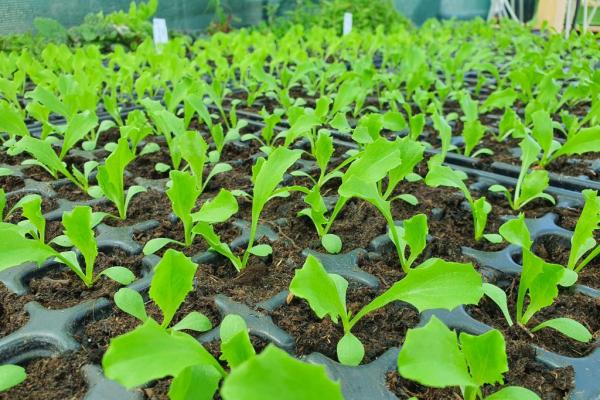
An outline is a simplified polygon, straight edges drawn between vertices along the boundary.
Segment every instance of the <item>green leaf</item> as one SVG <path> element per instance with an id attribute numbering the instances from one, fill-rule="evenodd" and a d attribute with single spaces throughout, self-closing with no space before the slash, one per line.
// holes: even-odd
<path id="1" fill-rule="evenodd" d="M 355 324 L 358 320 L 370 312 L 383 307 L 393 301 L 402 301 L 410 303 L 420 312 L 436 308 L 451 310 L 460 305 L 477 304 L 483 295 L 482 281 L 480 275 L 470 263 L 463 263 L 449 262 L 434 258 L 409 271 L 406 276 L 364 307 L 352 318 L 351 325 Z"/>
<path id="2" fill-rule="evenodd" d="M 319 318 L 323 318 L 328 314 L 334 323 L 337 323 L 339 317 L 346 318 L 346 291 L 348 283 L 340 277 L 334 278 L 334 274 L 328 274 L 318 259 L 309 254 L 303 266 L 303 267 L 295 272 L 295 275 L 290 284 L 289 291 L 296 296 L 307 300 L 311 308 Z"/>
<path id="3" fill-rule="evenodd" d="M 219 193 L 215 197 L 210 200 L 206 201 L 198 212 L 191 215 L 192 219 L 196 222 L 199 221 L 211 224 L 219 223 L 227 221 L 228 219 L 238 211 L 238 204 L 234 195 L 229 191 L 225 189 L 221 189 Z"/>
<path id="4" fill-rule="evenodd" d="M 186 368 L 195 365 L 211 365 L 224 375 L 223 369 L 210 353 L 195 339 L 188 335 L 177 332 L 170 333 L 153 320 L 149 318 L 145 323 L 130 332 L 112 339 L 109 347 L 103 357 L 102 364 L 104 372 L 107 378 L 117 381 L 128 389 L 168 376 L 176 377 Z"/>
<path id="5" fill-rule="evenodd" d="M 175 140 L 183 159 L 186 160 L 192 171 L 196 182 L 196 188 L 199 189 L 203 188 L 203 176 L 205 164 L 207 160 L 207 152 L 208 146 L 202 136 L 196 132 L 188 131 L 178 136 Z"/>
<path id="6" fill-rule="evenodd" d="M 405 129 L 407 125 L 406 121 L 401 112 L 393 111 L 387 111 L 383 116 L 383 124 L 384 128 L 393 131 L 399 132 Z"/>
<path id="7" fill-rule="evenodd" d="M 411 329 L 407 332 L 405 341 L 398 356 L 398 373 L 406 379 L 412 380 L 429 387 L 442 388 L 456 386 L 475 386 L 476 382 L 472 378 L 469 373 L 466 360 L 459 347 L 457 340 L 456 333 L 447 328 L 443 323 L 433 316 L 427 324 L 421 328 Z"/>
<path id="8" fill-rule="evenodd" d="M 177 217 L 181 220 L 184 227 L 184 236 L 186 245 L 191 245 L 192 238 L 191 235 L 193 220 L 191 213 L 201 192 L 196 183 L 196 179 L 190 173 L 174 170 L 170 172 L 171 186 L 166 192 L 171 202 L 173 211 Z"/>
<path id="9" fill-rule="evenodd" d="M 331 127 L 342 133 L 346 133 L 350 132 L 352 128 L 350 126 L 344 113 L 337 113 L 331 121 L 330 124 Z"/>
<path id="10" fill-rule="evenodd" d="M 213 399 L 222 377 L 220 372 L 211 365 L 197 364 L 199 365 L 192 365 L 182 370 L 173 380 L 170 386 L 168 394 L 170 400 L 209 400 Z"/>
<path id="11" fill-rule="evenodd" d="M 343 179 L 345 181 L 352 177 L 359 179 L 365 182 L 377 182 L 384 178 L 389 171 L 401 164 L 402 158 L 398 142 L 391 142 L 383 138 L 381 138 L 366 146 L 360 157 L 349 166 Z"/>
<path id="12" fill-rule="evenodd" d="M 531 252 L 532 251 L 523 248 L 523 267 L 517 301 L 517 314 L 519 322 L 526 324 L 534 314 L 543 308 L 551 305 L 558 294 L 558 286 L 564 278 L 564 274 L 565 268 L 557 264 L 552 264 L 545 261 Z M 525 294 L 528 294 L 530 300 L 525 313 L 522 313 Z"/>
<path id="13" fill-rule="evenodd" d="M 62 222 L 65 229 L 64 233 L 78 250 L 81 252 L 84 258 L 86 267 L 85 270 L 86 279 L 90 280 L 85 284 L 90 284 L 93 277 L 93 270 L 96 258 L 98 254 L 98 249 L 93 229 L 92 220 L 92 209 L 88 206 L 75 206 L 72 211 L 63 213 Z"/>
<path id="14" fill-rule="evenodd" d="M 324 366 L 304 363 L 295 359 L 273 345 L 268 345 L 266 349 L 259 355 L 250 359 L 232 371 L 223 383 L 221 394 L 224 400 L 295 400 L 318 399 L 343 400 L 340 384 L 336 382 L 332 382 L 326 374 Z"/>
<path id="15" fill-rule="evenodd" d="M 569 269 L 575 270 L 578 262 L 586 253 L 596 247 L 597 243 L 594 237 L 594 231 L 600 228 L 600 200 L 596 192 L 586 188 L 582 193 L 585 203 L 582 212 L 576 224 L 574 232 L 571 241 L 571 250 L 569 255 L 568 266 Z"/>
<path id="16" fill-rule="evenodd" d="M 488 214 L 491 212 L 492 208 L 491 204 L 487 201 L 485 197 L 482 197 L 471 203 L 472 213 L 474 221 L 474 231 L 475 239 L 478 240 L 483 237 L 488 218 Z"/>
<path id="17" fill-rule="evenodd" d="M 126 203 L 124 187 L 124 173 L 127 165 L 136 157 L 130 149 L 126 138 L 120 138 L 116 147 L 112 153 L 105 159 L 105 164 L 98 167 L 97 180 L 102 191 L 107 198 L 114 203 L 118 210 L 121 219 L 125 219 L 126 215 Z"/>
<path id="18" fill-rule="evenodd" d="M 425 184 L 432 187 L 436 187 L 443 186 L 456 188 L 460 190 L 468 201 L 471 203 L 472 199 L 469 191 L 464 182 L 467 178 L 467 176 L 463 171 L 455 170 L 449 167 L 441 165 L 432 165 L 425 179 Z"/>
<path id="19" fill-rule="evenodd" d="M 194 226 L 193 231 L 194 233 L 199 234 L 206 240 L 210 247 L 210 249 L 228 258 L 232 263 L 237 270 L 242 270 L 242 263 L 239 257 L 234 254 L 226 243 L 221 242 L 220 237 L 215 233 L 213 228 L 210 224 L 203 222 L 199 222 Z"/>
<path id="20" fill-rule="evenodd" d="M 549 176 L 547 170 L 534 170 L 525 176 L 522 182 L 521 192 L 519 198 L 519 204 L 523 206 L 530 201 L 541 196 L 554 204 L 555 202 L 551 196 L 543 193 L 549 185 Z"/>
<path id="21" fill-rule="evenodd" d="M 600 152 L 600 127 L 592 127 L 581 129 L 577 134 L 569 136 L 565 143 L 562 146 L 552 157 L 555 158 L 564 155 L 584 154 L 590 152 Z"/>
<path id="22" fill-rule="evenodd" d="M 234 369 L 241 364 L 255 356 L 255 351 L 251 343 L 247 326 L 243 318 L 234 314 L 228 314 L 223 320 L 220 326 L 221 350 L 222 354 L 220 359 L 227 361 L 230 368 Z"/>
<path id="23" fill-rule="evenodd" d="M 333 106 L 330 114 L 334 115 L 343 109 L 349 106 L 355 99 L 357 95 L 357 85 L 356 81 L 350 80 L 345 80 L 339 87 L 335 97 Z"/>
<path id="24" fill-rule="evenodd" d="M 496 109 L 503 109 L 512 106 L 518 97 L 518 93 L 514 89 L 509 87 L 509 88 L 494 91 L 484 102 L 481 107 L 482 112 L 487 112 Z"/>
<path id="25" fill-rule="evenodd" d="M 9 213 L 11 215 L 14 209 L 20 207 L 22 210 L 22 215 L 35 226 L 41 242 L 45 242 L 45 233 L 46 221 L 42 213 L 42 197 L 36 194 L 35 194 L 25 196 L 15 204 Z"/>
<path id="26" fill-rule="evenodd" d="M 161 310 L 163 314 L 163 319 L 162 326 L 167 327 L 171 321 L 177 310 L 180 307 L 188 293 L 193 289 L 193 281 L 197 267 L 198 266 L 183 254 L 172 249 L 168 249 L 159 263 L 156 265 L 149 292 L 150 297 Z"/>
<path id="27" fill-rule="evenodd" d="M 7 390 L 23 382 L 26 378 L 26 372 L 24 368 L 16 365 L 7 364 L 5 365 L 0 365 L 0 392 Z"/>
<path id="28" fill-rule="evenodd" d="M 114 299 L 116 306 L 124 312 L 138 319 L 144 323 L 148 318 L 145 308 L 144 301 L 140 293 L 132 289 L 128 288 L 121 288 L 114 294 Z"/>
<path id="29" fill-rule="evenodd" d="M 506 293 L 503 290 L 496 286 L 488 283 L 483 283 L 483 288 L 484 294 L 490 298 L 500 309 L 509 326 L 513 326 L 513 322 L 508 309 L 508 305 Z"/>
<path id="30" fill-rule="evenodd" d="M 325 172 L 330 159 L 334 151 L 333 140 L 328 132 L 321 130 L 319 133 L 315 142 L 314 150 L 314 154 L 317 164 L 322 172 Z"/>
<path id="31" fill-rule="evenodd" d="M 264 244 L 258 244 L 260 245 L 253 246 L 249 249 L 247 250 L 252 254 L 261 257 L 265 257 L 271 254 L 272 252 L 272 248 L 270 245 Z"/>
<path id="32" fill-rule="evenodd" d="M 281 183 L 284 174 L 301 156 L 302 152 L 299 150 L 290 150 L 284 147 L 279 147 L 273 150 L 265 162 L 261 165 L 259 170 L 253 178 L 254 187 L 253 194 L 252 209 L 253 219 L 260 214 L 265 205 L 272 195 L 277 186 Z"/>
<path id="33" fill-rule="evenodd" d="M 159 162 L 160 163 L 156 163 L 154 167 L 154 170 L 160 173 L 164 173 L 169 171 L 170 169 L 171 171 L 171 166 L 165 163 Z"/>
<path id="34" fill-rule="evenodd" d="M 365 352 L 364 347 L 360 340 L 351 333 L 347 332 L 339 341 L 336 348 L 338 359 L 342 364 L 346 365 L 355 366 L 359 365 L 363 358 Z"/>
<path id="35" fill-rule="evenodd" d="M 517 218 L 509 220 L 502 225 L 499 229 L 499 233 L 503 236 L 505 240 L 512 244 L 516 245 L 524 249 L 530 249 L 533 243 L 530 236 L 530 233 L 525 222 L 524 215 L 520 214 Z"/>
<path id="36" fill-rule="evenodd" d="M 540 400 L 539 396 L 535 393 L 526 388 L 511 386 L 503 388 L 502 389 L 486 397 L 485 400 Z"/>
<path id="37" fill-rule="evenodd" d="M 71 177 L 71 175 L 54 151 L 50 142 L 27 136 L 16 142 L 13 149 L 19 153 L 24 151 L 32 155 L 35 159 L 49 170 L 51 174 L 56 175 L 58 172 L 67 177 Z"/>
<path id="38" fill-rule="evenodd" d="M 165 246 L 169 244 L 174 243 L 185 245 L 185 243 L 181 243 L 175 240 L 167 238 L 157 238 L 149 240 L 144 246 L 143 249 L 143 254 L 146 255 L 154 254 Z"/>
<path id="39" fill-rule="evenodd" d="M 122 285 L 127 285 L 133 282 L 136 278 L 133 272 L 127 268 L 119 266 L 113 266 L 115 267 L 110 267 L 102 271 L 100 274 L 106 276 L 114 281 L 118 282 Z"/>
<path id="40" fill-rule="evenodd" d="M 336 254 L 340 252 L 342 248 L 342 242 L 339 236 L 338 236 L 334 234 L 326 234 L 321 238 L 321 242 L 323 246 L 328 252 L 332 254 Z"/>
<path id="41" fill-rule="evenodd" d="M 12 136 L 14 135 L 19 136 L 30 136 L 30 134 L 25 123 L 22 115 L 16 110 L 7 103 L 3 101 L 0 104 L 0 132 L 5 132 Z"/>
<path id="42" fill-rule="evenodd" d="M 500 332 L 494 329 L 478 336 L 474 336 L 464 332 L 461 332 L 459 337 L 461 348 L 467 363 L 472 379 L 480 386 L 487 384 L 493 385 L 497 383 L 503 384 L 503 374 L 508 372 L 508 362 L 506 354 L 506 347 L 504 338 Z"/>
<path id="43" fill-rule="evenodd" d="M 173 326 L 172 329 L 177 331 L 184 330 L 192 330 L 198 332 L 204 332 L 212 329 L 212 324 L 210 320 L 204 315 L 196 311 L 192 311 L 187 315 L 180 321 Z"/>
<path id="44" fill-rule="evenodd" d="M 533 138 L 535 139 L 542 149 L 546 157 L 548 153 L 552 144 L 553 137 L 553 127 L 552 120 L 550 115 L 547 111 L 543 110 L 538 110 L 531 115 L 532 120 L 533 124 L 532 133 Z"/>
<path id="45" fill-rule="evenodd" d="M 555 318 L 543 322 L 531 329 L 532 333 L 544 328 L 551 328 L 560 332 L 566 336 L 578 341 L 586 343 L 592 339 L 592 335 L 585 326 L 575 320 L 568 318 Z"/>
<path id="46" fill-rule="evenodd" d="M 88 111 L 84 111 L 84 112 L 76 114 L 68 120 L 67 126 L 64 134 L 62 148 L 59 157 L 62 160 L 71 148 L 72 148 L 88 134 L 93 129 L 98 125 L 98 119 L 95 113 Z"/>

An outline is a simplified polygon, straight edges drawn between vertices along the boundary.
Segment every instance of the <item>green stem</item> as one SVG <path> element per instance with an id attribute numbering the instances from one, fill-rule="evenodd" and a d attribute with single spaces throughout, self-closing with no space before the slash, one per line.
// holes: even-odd
<path id="1" fill-rule="evenodd" d="M 245 252 L 244 252 L 242 260 L 241 269 L 243 269 L 246 267 L 254 241 L 258 224 L 258 217 L 253 215 L 252 218 L 251 227 L 249 237 L 248 245 Z"/>
<path id="2" fill-rule="evenodd" d="M 597 256 L 600 255 L 600 245 L 598 245 L 580 264 L 576 267 L 575 272 L 579 273 L 583 268 Z"/>

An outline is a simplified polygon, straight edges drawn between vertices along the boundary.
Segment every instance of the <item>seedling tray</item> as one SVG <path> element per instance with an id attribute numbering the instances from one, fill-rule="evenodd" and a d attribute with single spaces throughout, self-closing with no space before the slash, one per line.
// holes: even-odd
<path id="1" fill-rule="evenodd" d="M 355 201 L 350 201 L 332 230 L 344 240 L 344 250 L 338 255 L 323 254 L 310 223 L 295 216 L 303 206 L 301 196 L 294 194 L 291 198 L 272 200 L 262 218 L 258 240 L 273 245 L 273 256 L 250 265 L 244 273 L 236 275 L 225 261 L 199 244 L 186 252 L 199 266 L 194 293 L 179 314 L 193 310 L 204 312 L 217 328 L 197 337 L 212 352 L 217 352 L 218 322 L 229 313 L 241 315 L 248 325 L 254 345 L 259 350 L 270 342 L 309 362 L 323 364 L 332 378 L 340 379 L 346 400 L 407 398 L 414 393 L 426 393 L 426 389 L 399 379 L 395 371 L 400 342 L 408 328 L 423 325 L 434 314 L 450 327 L 478 334 L 492 328 L 476 316 L 486 308 L 474 310 L 460 307 L 450 312 L 438 310 L 419 314 L 408 305 L 398 304 L 367 318 L 355 328 L 367 351 L 364 364 L 358 367 L 343 366 L 335 361 L 335 345 L 342 331 L 330 322 L 317 320 L 303 301 L 289 297 L 286 288 L 294 271 L 309 253 L 318 257 L 329 272 L 340 274 L 350 281 L 349 307 L 362 305 L 402 276 L 386 233 L 385 222 L 370 205 Z M 16 311 L 26 315 L 0 338 L 0 362 L 27 362 L 32 366 L 31 380 L 51 380 L 68 371 L 73 374 L 71 392 L 87 399 L 127 399 L 164 398 L 169 381 L 161 380 L 139 390 L 128 391 L 103 377 L 99 363 L 110 338 L 126 332 L 137 325 L 134 320 L 116 309 L 111 299 L 116 288 L 107 288 L 96 295 L 63 308 L 60 303 L 43 304 L 38 282 L 56 279 L 57 266 L 49 262 L 39 269 L 32 265 L 0 273 L 0 280 L 3 284 L 0 306 L 5 310 L 9 302 L 21 303 L 24 309 Z M 473 243 L 468 210 L 453 190 L 422 188 L 415 193 L 416 185 L 403 184 L 401 191 L 414 194 L 423 202 L 417 208 L 403 205 L 393 212 L 397 221 L 421 211 L 428 215 L 433 232 L 447 232 L 445 237 L 430 236 L 426 257 L 440 257 L 476 263 L 485 279 L 498 284 L 509 282 L 520 270 L 518 250 L 511 246 Z M 138 266 L 137 280 L 129 286 L 146 296 L 157 256 L 141 256 L 142 245 L 149 239 L 181 230 L 169 213 L 170 207 L 164 192 L 167 176 L 154 173 L 135 174 L 149 164 L 141 157 L 129 170 L 128 182 L 142 184 L 150 189 L 132 202 L 130 217 L 125 223 L 106 223 L 97 227 L 96 233 L 102 253 L 128 254 Z M 510 347 L 519 341 L 507 338 L 510 361 L 520 361 L 523 369 L 508 377 L 510 384 L 531 385 L 534 379 L 544 390 L 543 399 L 591 399 L 600 396 L 600 383 L 593 376 L 600 368 L 600 351 L 592 345 L 586 347 L 583 355 L 575 356 L 570 342 L 559 348 L 547 343 L 536 343 L 517 355 Z M 568 239 L 581 206 L 580 188 L 597 185 L 591 181 L 554 178 L 548 192 L 559 199 L 557 207 L 536 203 L 525 209 L 531 217 L 526 221 L 537 244 L 547 238 Z M 37 193 L 43 196 L 47 220 L 57 221 L 63 213 L 82 201 L 98 210 L 113 211 L 105 202 L 87 201 L 72 193 L 65 199 L 56 189 L 70 183 L 41 181 L 36 170 L 13 165 L 23 183 L 7 195 L 12 204 L 25 193 Z M 252 143 L 228 143 L 223 158 L 234 166 L 232 174 L 208 187 L 206 197 L 213 196 L 219 188 L 251 189 L 249 172 L 259 151 Z M 509 169 L 480 170 L 478 161 L 452 155 L 446 162 L 467 172 L 472 191 L 482 191 L 492 184 L 514 185 L 516 181 Z M 234 249 L 247 244 L 250 203 L 242 202 L 236 220 L 219 228 Z M 579 285 L 574 292 L 562 293 L 561 298 L 575 297 L 589 306 L 600 297 L 598 287 Z M 495 208 L 489 223 L 493 230 L 513 214 L 501 198 L 489 196 Z M 354 147 L 344 134 L 335 134 L 339 154 Z M 257 132 L 262 126 L 255 115 L 246 130 Z M 315 169 L 313 162 L 303 161 L 297 165 L 309 173 Z M 161 153 L 149 156 L 153 160 L 163 157 L 167 150 L 161 141 Z M 302 178 L 286 176 L 287 183 L 301 183 Z M 599 324 L 598 315 L 588 315 L 591 325 Z M 328 200 L 336 200 L 333 186 Z M 101 153 L 86 156 L 102 157 Z M 356 235 L 358 228 L 365 234 Z"/>

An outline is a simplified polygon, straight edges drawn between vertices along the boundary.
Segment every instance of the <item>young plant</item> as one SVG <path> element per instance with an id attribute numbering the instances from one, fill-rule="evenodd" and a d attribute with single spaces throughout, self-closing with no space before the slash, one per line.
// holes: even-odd
<path id="1" fill-rule="evenodd" d="M 289 195 L 289 187 L 278 187 L 286 172 L 301 156 L 301 150 L 291 150 L 284 147 L 278 147 L 270 153 L 267 159 L 259 157 L 252 169 L 252 179 L 253 185 L 251 222 L 248 245 L 241 258 L 234 254 L 226 243 L 222 243 L 219 237 L 214 231 L 210 222 L 201 221 L 193 227 L 193 232 L 201 235 L 209 244 L 212 250 L 228 258 L 237 270 L 241 271 L 246 267 L 251 254 L 262 257 L 267 256 L 272 252 L 271 246 L 264 244 L 254 246 L 260 215 L 268 201 L 276 197 L 284 197 Z"/>
<path id="2" fill-rule="evenodd" d="M 255 351 L 251 343 L 246 323 L 240 316 L 233 314 L 227 315 L 220 324 L 219 331 L 221 342 L 221 359 L 227 363 L 230 373 L 191 335 L 185 331 L 203 332 L 213 328 L 210 319 L 195 310 L 182 318 L 179 322 L 172 324 L 175 315 L 193 288 L 197 265 L 180 253 L 169 248 L 157 266 L 150 287 L 149 296 L 162 312 L 163 317 L 160 323 L 148 316 L 142 296 L 132 289 L 124 288 L 115 294 L 115 302 L 120 309 L 140 320 L 142 324 L 133 330 L 112 340 L 102 362 L 105 375 L 129 389 L 166 376 L 173 377 L 168 393 L 171 400 L 201 399 L 212 399 L 221 385 L 221 397 L 226 400 L 248 400 L 258 398 L 270 400 L 292 397 L 299 398 L 316 398 L 320 396 L 334 400 L 342 400 L 340 384 L 331 381 L 326 375 L 324 367 L 304 363 L 295 359 L 270 344 L 259 356 Z"/>
<path id="3" fill-rule="evenodd" d="M 424 146 L 408 138 L 398 139 L 392 142 L 381 138 L 368 145 L 358 159 L 351 164 L 342 178 L 342 183 L 338 190 L 340 197 L 330 219 L 330 223 L 346 202 L 353 196 L 369 202 L 378 209 L 387 222 L 391 237 L 397 251 L 400 263 L 406 273 L 411 267 L 411 260 L 414 261 L 424 246 L 423 241 L 427 234 L 426 221 L 421 217 L 410 220 L 410 224 L 418 230 L 409 232 L 395 226 L 391 208 L 392 201 L 399 199 L 414 205 L 418 203 L 417 199 L 409 194 L 394 195 L 394 191 L 398 184 L 406 178 L 414 181 L 421 178 L 413 172 L 413 168 L 423 159 Z M 407 260 L 404 255 L 406 243 L 411 243 L 411 257 Z M 387 177 L 387 184 L 384 190 L 383 179 Z"/>
<path id="4" fill-rule="evenodd" d="M 84 165 L 83 172 L 73 165 L 70 172 L 64 163 L 54 150 L 50 141 L 27 136 L 22 138 L 9 149 L 9 154 L 14 155 L 26 152 L 33 156 L 34 159 L 25 160 L 22 164 L 27 165 L 35 165 L 40 167 L 47 171 L 53 178 L 57 179 L 59 174 L 65 177 L 83 191 L 87 193 L 90 189 L 89 180 L 91 174 L 98 165 L 98 161 L 87 161 Z"/>
<path id="5" fill-rule="evenodd" d="M 303 176 L 308 178 L 313 184 L 312 189 L 301 188 L 297 188 L 305 193 L 304 202 L 310 206 L 300 211 L 297 215 L 308 217 L 314 225 L 321 240 L 323 246 L 329 253 L 340 253 L 342 246 L 341 239 L 337 235 L 326 232 L 326 226 L 329 221 L 326 215 L 328 210 L 321 192 L 326 183 L 333 179 L 340 178 L 344 175 L 341 170 L 355 160 L 356 156 L 349 157 L 329 172 L 326 171 L 334 151 L 333 140 L 328 131 L 322 130 L 319 133 L 312 149 L 312 152 L 320 171 L 317 181 L 310 175 L 305 172 L 300 170 L 291 173 L 295 176 Z"/>
<path id="6" fill-rule="evenodd" d="M 20 227 L 8 224 L 0 225 L 0 270 L 18 266 L 27 262 L 34 262 L 39 265 L 48 259 L 52 258 L 70 268 L 83 282 L 89 289 L 103 275 L 123 285 L 131 283 L 135 278 L 134 274 L 127 268 L 118 266 L 108 268 L 94 276 L 94 266 L 98 251 L 93 228 L 101 221 L 103 214 L 94 214 L 89 206 L 76 206 L 72 211 L 63 213 L 62 223 L 65 234 L 52 240 L 55 244 L 66 247 L 75 246 L 84 259 L 84 268 L 80 264 L 77 254 L 73 251 L 67 251 L 59 252 L 49 245 L 45 244 L 40 240 L 27 238 L 23 231 Z"/>
<path id="7" fill-rule="evenodd" d="M 98 186 L 90 189 L 90 194 L 94 197 L 99 197 L 104 196 L 112 202 L 116 206 L 121 220 L 126 220 L 128 206 L 131 200 L 135 195 L 146 191 L 146 188 L 141 186 L 132 186 L 125 192 L 124 185 L 124 175 L 126 166 L 136 158 L 129 146 L 127 139 L 120 138 L 115 149 L 106 159 L 104 165 L 99 166 L 97 176 Z"/>
<path id="8" fill-rule="evenodd" d="M 451 310 L 461 304 L 477 304 L 483 294 L 481 277 L 470 264 L 449 262 L 439 259 L 429 259 L 418 267 L 409 271 L 407 275 L 352 316 L 346 305 L 346 291 L 349 283 L 339 275 L 328 273 L 318 259 L 309 254 L 302 269 L 297 270 L 290 284 L 290 292 L 295 296 L 305 299 L 319 318 L 329 316 L 336 325 L 341 320 L 344 335 L 337 345 L 338 360 L 345 365 L 359 365 L 364 355 L 364 347 L 358 338 L 351 333 L 352 328 L 366 315 L 395 301 L 408 302 L 420 312 L 427 310 L 440 308 Z"/>
<path id="9" fill-rule="evenodd" d="M 533 243 L 522 213 L 518 218 L 506 222 L 500 228 L 500 233 L 509 243 L 519 246 L 522 250 L 522 271 L 520 277 L 515 317 L 516 323 L 525 329 L 533 316 L 542 309 L 551 305 L 558 294 L 558 286 L 569 287 L 577 281 L 577 274 L 573 271 L 557 264 L 548 263 L 533 253 L 531 249 Z M 544 328 L 552 328 L 577 341 L 588 342 L 592 337 L 591 333 L 580 323 L 570 318 L 558 317 L 540 323 L 532 328 L 529 332 L 534 333 Z M 507 297 L 503 290 L 493 285 L 486 283 L 484 287 L 485 294 L 498 305 L 507 321 L 510 327 L 514 324 L 508 310 Z"/>
<path id="10" fill-rule="evenodd" d="M 474 224 L 474 238 L 478 241 L 484 238 L 493 243 L 499 243 L 503 240 L 499 234 L 484 234 L 488 216 L 492 209 L 492 205 L 484 197 L 474 200 L 464 181 L 468 178 L 464 172 L 456 170 L 446 166 L 440 165 L 432 165 L 424 181 L 428 186 L 435 187 L 443 186 L 457 188 L 462 192 L 470 207 Z"/>
<path id="11" fill-rule="evenodd" d="M 522 387 L 508 386 L 488 396 L 484 396 L 482 389 L 484 385 L 504 384 L 503 376 L 508 370 L 508 363 L 504 338 L 498 330 L 492 330 L 477 336 L 462 332 L 458 335 L 433 315 L 430 320 L 425 326 L 408 330 L 404 343 L 400 351 L 397 362 L 399 374 L 406 379 L 415 381 L 424 386 L 437 388 L 460 387 L 464 400 L 536 400 L 540 399 L 535 393 Z"/>
<path id="12" fill-rule="evenodd" d="M 502 185 L 496 184 L 489 187 L 489 191 L 503 193 L 513 210 L 517 210 L 523 207 L 530 202 L 538 198 L 546 199 L 555 205 L 555 200 L 551 195 L 544 193 L 549 183 L 548 171 L 538 169 L 528 170 L 537 160 L 538 155 L 540 151 L 540 147 L 530 136 L 526 135 L 520 143 L 521 153 L 521 167 L 516 186 L 512 195 L 508 189 Z"/>
<path id="13" fill-rule="evenodd" d="M 552 119 L 550 113 L 544 110 L 538 110 L 531 114 L 531 117 L 533 125 L 531 134 L 540 147 L 543 155 L 539 161 L 539 165 L 544 167 L 556 159 L 561 156 L 568 155 L 582 154 L 590 152 L 600 152 L 600 128 L 594 127 L 580 129 L 577 133 L 568 136 L 565 142 L 562 143 L 554 139 L 554 127 L 556 123 Z"/>
<path id="14" fill-rule="evenodd" d="M 41 243 L 45 243 L 45 235 L 46 221 L 42 213 L 41 207 L 42 203 L 42 197 L 37 194 L 29 194 L 20 199 L 9 211 L 6 216 L 7 218 L 18 209 L 21 209 L 21 213 L 25 220 L 20 221 L 17 225 L 24 230 L 22 232 L 34 239 L 40 241 Z M 4 206 L 1 207 L 3 210 Z"/>
<path id="15" fill-rule="evenodd" d="M 223 188 L 213 199 L 207 201 L 203 204 L 198 212 L 192 212 L 201 193 L 195 186 L 196 181 L 194 177 L 186 172 L 172 170 L 170 174 L 171 180 L 171 186 L 167 191 L 167 195 L 170 199 L 173 211 L 177 217 L 181 220 L 184 228 L 184 242 L 180 242 L 169 238 L 158 238 L 152 239 L 145 244 L 143 251 L 146 255 L 154 253 L 159 250 L 167 244 L 174 243 L 184 247 L 190 247 L 199 230 L 213 231 L 212 226 L 213 224 L 225 222 L 234 214 L 238 211 L 238 204 L 233 194 Z"/>
<path id="16" fill-rule="evenodd" d="M 578 273 L 596 257 L 600 254 L 600 246 L 594 238 L 594 232 L 600 228 L 600 199 L 597 192 L 588 189 L 581 192 L 585 201 L 584 207 L 576 225 L 571 241 L 571 249 L 567 266 L 570 269 Z M 583 261 L 582 259 L 587 254 Z"/>
<path id="17" fill-rule="evenodd" d="M 6 391 L 11 388 L 18 385 L 23 382 L 26 378 L 26 372 L 24 368 L 20 366 L 16 365 L 9 364 L 0 365 L 0 392 Z"/>
<path id="18" fill-rule="evenodd" d="M 464 115 L 463 119 L 463 130 L 462 135 L 465 142 L 464 155 L 468 157 L 476 157 L 481 154 L 492 154 L 491 150 L 484 148 L 473 153 L 474 148 L 478 145 L 485 134 L 486 128 L 480 121 L 477 101 L 473 100 L 467 92 L 460 95 L 460 104 Z"/>

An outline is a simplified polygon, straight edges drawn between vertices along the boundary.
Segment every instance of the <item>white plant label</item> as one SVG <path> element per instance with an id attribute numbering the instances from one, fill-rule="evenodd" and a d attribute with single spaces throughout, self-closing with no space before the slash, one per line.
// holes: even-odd
<path id="1" fill-rule="evenodd" d="M 153 37 L 155 45 L 164 44 L 168 42 L 168 33 L 167 29 L 166 20 L 162 18 L 153 18 Z"/>
<path id="2" fill-rule="evenodd" d="M 353 14 L 348 12 L 344 14 L 343 27 L 343 34 L 344 36 L 350 34 L 352 30 L 353 18 Z"/>

